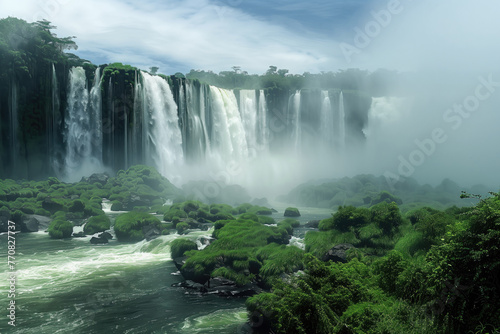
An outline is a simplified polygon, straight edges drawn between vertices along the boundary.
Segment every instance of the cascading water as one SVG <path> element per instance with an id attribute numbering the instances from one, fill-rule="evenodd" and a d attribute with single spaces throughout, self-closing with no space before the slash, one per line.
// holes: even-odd
<path id="1" fill-rule="evenodd" d="M 52 85 L 51 90 L 52 103 L 51 114 L 48 115 L 47 124 L 48 132 L 48 140 L 49 158 L 55 171 L 61 170 L 59 165 L 60 157 L 58 157 L 59 150 L 56 149 L 58 140 L 57 141 L 58 136 L 59 122 L 60 122 L 59 117 L 60 100 L 59 97 L 59 90 L 55 66 L 52 63 L 52 78 L 51 83 Z"/>
<path id="2" fill-rule="evenodd" d="M 188 81 L 185 81 L 184 84 L 179 86 L 179 117 L 181 118 L 182 122 L 183 146 L 185 155 L 189 162 L 198 163 L 203 162 L 208 143 L 205 127 L 203 123 L 205 106 L 199 95 L 201 89 Z"/>
<path id="3" fill-rule="evenodd" d="M 301 113 L 300 115 L 301 93 L 298 89 L 291 98 L 291 106 L 288 107 L 291 108 L 292 121 L 293 129 L 293 138 L 294 146 L 296 153 L 300 153 L 301 149 Z"/>
<path id="4" fill-rule="evenodd" d="M 328 91 L 321 91 L 321 102 L 322 100 L 321 109 L 321 114 L 320 135 L 324 145 L 330 148 L 333 143 L 333 139 L 334 131 L 333 129 L 334 125 L 333 112 L 330 100 Z"/>
<path id="5" fill-rule="evenodd" d="M 248 150 L 245 132 L 240 115 L 236 98 L 233 92 L 225 89 L 210 86 L 212 122 L 211 141 L 212 157 L 219 160 L 217 163 L 233 160 L 240 161 L 248 156 Z"/>
<path id="6" fill-rule="evenodd" d="M 240 90 L 240 95 L 239 108 L 245 132 L 247 143 L 249 148 L 255 148 L 257 143 L 257 121 L 258 107 L 256 101 L 256 95 L 255 90 Z"/>
<path id="7" fill-rule="evenodd" d="M 152 76 L 145 72 L 141 72 L 142 78 L 143 143 L 144 160 L 148 163 L 154 165 L 161 174 L 171 180 L 177 177 L 176 172 L 184 165 L 184 157 L 182 145 L 182 136 L 179 124 L 177 106 L 175 102 L 168 82 L 159 76 Z"/>
<path id="8" fill-rule="evenodd" d="M 261 148 L 267 150 L 269 141 L 269 133 L 267 121 L 267 111 L 268 113 L 267 107 L 264 90 L 259 90 L 259 99 L 258 114 L 257 121 L 258 131 L 257 133 L 258 141 L 261 146 Z"/>
<path id="9" fill-rule="evenodd" d="M 77 181 L 83 176 L 102 169 L 102 124 L 100 104 L 101 104 L 101 96 L 99 90 L 99 67 L 96 71 L 93 88 L 89 94 L 85 72 L 82 67 L 74 67 L 70 69 L 69 78 L 69 83 L 68 104 L 66 112 L 65 125 L 65 142 L 66 146 L 65 167 L 63 178 L 68 181 Z"/>
<path id="10" fill-rule="evenodd" d="M 345 113 L 344 106 L 343 93 L 341 90 L 339 97 L 339 145 L 341 150 L 345 148 L 346 139 L 345 120 Z"/>
<path id="11" fill-rule="evenodd" d="M 92 146 L 92 154 L 98 161 L 102 161 L 102 140 L 103 142 L 102 133 L 102 97 L 100 84 L 101 82 L 101 77 L 100 68 L 98 67 L 95 72 L 94 79 L 94 83 L 89 95 L 90 101 L 90 122 L 91 126 Z"/>

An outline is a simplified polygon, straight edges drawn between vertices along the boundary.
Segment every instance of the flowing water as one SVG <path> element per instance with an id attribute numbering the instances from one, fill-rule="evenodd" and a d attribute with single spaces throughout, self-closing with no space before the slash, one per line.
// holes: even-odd
<path id="1" fill-rule="evenodd" d="M 205 247 L 201 239 L 212 235 L 212 230 L 206 231 L 193 230 L 189 234 L 181 236 L 174 234 L 159 237 L 151 241 L 143 241 L 136 243 L 121 243 L 114 239 L 105 245 L 92 245 L 89 241 L 91 236 L 61 240 L 51 240 L 46 232 L 15 234 L 16 310 L 16 330 L 7 324 L 7 298 L 2 298 L 4 318 L 0 323 L 0 333 L 42 334 L 49 333 L 93 334 L 127 333 L 132 334 L 154 333 L 169 334 L 214 333 L 221 334 L 252 333 L 248 324 L 244 298 L 227 298 L 211 295 L 187 294 L 185 290 L 171 285 L 184 281 L 171 259 L 170 244 L 174 239 L 185 238 L 195 241 L 200 249 Z M 331 210 L 314 208 L 299 208 L 302 216 L 297 218 L 303 226 L 309 220 L 328 218 Z M 304 249 L 303 235 L 312 228 L 302 226 L 295 229 L 289 244 Z M 0 270 L 0 290 L 7 295 L 9 270 L 5 261 Z M 279 211 L 272 216 L 277 222 L 284 219 L 283 213 L 288 203 L 273 203 L 273 207 Z M 0 241 L 2 258 L 7 259 L 7 234 L 1 234 Z M 102 206 L 111 219 L 119 213 L 110 211 L 110 201 L 105 201 Z M 83 229 L 75 227 L 74 232 Z"/>
<path id="2" fill-rule="evenodd" d="M 205 296 L 186 294 L 184 289 L 170 286 L 182 280 L 180 275 L 171 275 L 177 271 L 170 257 L 170 242 L 180 236 L 176 235 L 163 236 L 149 242 L 144 241 L 133 244 L 124 244 L 112 240 L 108 245 L 96 246 L 89 243 L 89 237 L 66 240 L 51 240 L 46 233 L 16 234 L 16 330 L 7 325 L 6 302 L 2 307 L 4 316 L 0 326 L 0 333 L 40 334 L 49 333 L 95 334 L 102 333 L 240 333 L 246 320 L 244 299 L 228 299 L 210 295 Z M 2 269 L 1 291 L 7 292 L 7 264 Z M 7 235 L 0 235 L 3 259 L 7 257 Z M 191 232 L 186 238 L 196 239 L 211 232 Z"/>

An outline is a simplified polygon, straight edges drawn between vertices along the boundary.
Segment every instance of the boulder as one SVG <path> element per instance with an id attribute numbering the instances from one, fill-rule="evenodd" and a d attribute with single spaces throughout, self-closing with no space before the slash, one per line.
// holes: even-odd
<path id="1" fill-rule="evenodd" d="M 81 232 L 75 233 L 72 234 L 72 237 L 79 238 L 87 237 L 86 236 L 86 235 L 82 230 Z"/>
<path id="2" fill-rule="evenodd" d="M 339 244 L 335 246 L 327 252 L 325 254 L 322 258 L 322 260 L 326 262 L 328 261 L 341 262 L 345 263 L 348 262 L 346 253 L 349 249 L 354 248 L 355 248 L 352 244 L 344 243 L 343 244 Z"/>
<path id="3" fill-rule="evenodd" d="M 104 186 L 107 182 L 109 178 L 110 177 L 106 174 L 102 173 L 95 173 L 88 177 L 82 177 L 81 181 L 79 182 L 87 182 L 91 184 L 98 183 L 99 183 Z"/>
<path id="4" fill-rule="evenodd" d="M 25 215 L 20 225 L 21 225 L 21 231 L 24 232 L 37 232 L 41 230 L 43 231 L 47 230 L 49 225 L 52 220 L 48 217 L 43 216 L 39 215 Z"/>
<path id="5" fill-rule="evenodd" d="M 313 228 L 318 228 L 319 226 L 320 220 L 310 220 L 312 221 L 308 221 L 305 225 L 306 227 Z"/>
<path id="6" fill-rule="evenodd" d="M 27 217 L 24 217 L 21 223 L 21 231 L 24 232 L 38 232 L 39 228 L 39 222 L 35 218 L 31 218 L 26 216 Z"/>
<path id="7" fill-rule="evenodd" d="M 126 198 L 122 201 L 122 209 L 126 211 L 132 211 L 135 207 L 139 207 L 143 206 L 147 207 L 151 206 L 151 202 L 150 200 L 146 198 L 142 198 L 141 196 L 134 194 L 132 194 Z"/>
<path id="8" fill-rule="evenodd" d="M 108 239 L 101 237 L 93 237 L 90 239 L 90 243 L 93 244 L 106 244 L 108 243 Z"/>
<path id="9" fill-rule="evenodd" d="M 64 211 L 64 205 L 55 201 L 51 198 L 50 197 L 46 197 L 42 203 L 42 208 L 49 211 L 53 213 L 57 211 Z"/>
<path id="10" fill-rule="evenodd" d="M 220 277 L 215 277 L 210 279 L 204 284 L 198 283 L 191 280 L 187 280 L 183 282 L 174 284 L 171 286 L 177 287 L 181 287 L 185 289 L 190 293 L 201 294 L 214 294 L 223 297 L 250 297 L 263 291 L 256 283 L 250 283 L 243 286 L 238 286 L 234 281 Z"/>
<path id="11" fill-rule="evenodd" d="M 98 234 L 98 238 L 104 238 L 108 240 L 114 239 L 113 238 L 113 236 L 108 232 L 101 232 L 103 233 Z"/>
<path id="12" fill-rule="evenodd" d="M 154 239 L 161 235 L 161 233 L 159 229 L 156 226 L 152 225 L 147 225 L 142 227 L 142 231 L 144 235 L 146 240 L 149 241 Z"/>
<path id="13" fill-rule="evenodd" d="M 287 207 L 284 213 L 285 218 L 286 217 L 300 217 L 301 215 L 298 209 L 293 207 Z"/>

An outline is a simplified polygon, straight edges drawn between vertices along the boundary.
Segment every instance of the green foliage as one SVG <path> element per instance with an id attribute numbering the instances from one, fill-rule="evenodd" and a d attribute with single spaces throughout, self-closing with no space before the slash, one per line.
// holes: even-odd
<path id="1" fill-rule="evenodd" d="M 380 260 L 374 263 L 374 273 L 378 275 L 378 282 L 380 287 L 385 291 L 393 294 L 396 290 L 396 282 L 399 275 L 405 268 L 407 264 L 403 256 L 400 252 L 394 250 L 390 252 L 387 256 Z"/>
<path id="2" fill-rule="evenodd" d="M 188 217 L 187 213 L 183 210 L 175 206 L 170 207 L 166 213 L 165 212 L 164 219 L 166 221 L 172 221 L 174 217 L 181 218 L 186 218 Z"/>
<path id="3" fill-rule="evenodd" d="M 67 238 L 71 237 L 73 230 L 73 224 L 65 220 L 57 219 L 51 222 L 48 228 L 48 232 L 51 238 L 56 239 L 60 239 Z"/>
<path id="4" fill-rule="evenodd" d="M 123 206 L 121 202 L 117 200 L 113 200 L 115 201 L 112 201 L 111 211 L 121 211 L 123 210 Z"/>
<path id="5" fill-rule="evenodd" d="M 390 203 L 382 202 L 370 208 L 371 217 L 371 221 L 375 223 L 383 230 L 385 234 L 395 233 L 400 225 L 402 224 L 403 220 L 398 207 L 396 203 L 392 202 Z"/>
<path id="6" fill-rule="evenodd" d="M 152 225 L 161 230 L 161 224 L 159 220 L 151 214 L 142 212 L 138 212 L 130 211 L 132 212 L 125 213 L 118 216 L 115 221 L 114 228 L 117 237 L 119 241 L 139 241 L 145 238 L 144 234 L 142 230 L 143 227 Z"/>
<path id="7" fill-rule="evenodd" d="M 367 209 L 363 208 L 357 208 L 353 206 L 339 206 L 338 211 L 329 218 L 321 221 L 318 228 L 322 231 L 326 231 L 332 229 L 336 229 L 342 231 L 347 231 L 351 228 L 355 228 L 363 226 L 367 224 L 370 220 L 370 213 Z"/>
<path id="8" fill-rule="evenodd" d="M 413 231 L 405 235 L 398 240 L 394 247 L 394 249 L 406 255 L 413 256 L 418 253 L 421 254 L 425 254 L 429 250 L 431 246 L 431 242 L 427 239 L 426 239 L 422 233 L 417 231 Z"/>
<path id="9" fill-rule="evenodd" d="M 180 222 L 176 224 L 176 229 L 178 234 L 185 234 L 188 229 L 189 229 L 189 225 L 185 222 Z"/>
<path id="10" fill-rule="evenodd" d="M 186 251 L 194 250 L 198 250 L 196 243 L 190 240 L 186 239 L 179 238 L 172 241 L 170 245 L 171 249 L 171 257 L 175 259 L 175 258 L 182 257 Z"/>
<path id="11" fill-rule="evenodd" d="M 94 234 L 99 232 L 103 232 L 109 229 L 110 229 L 111 224 L 109 219 L 108 216 L 104 215 L 98 215 L 100 216 L 96 216 L 90 217 L 85 225 L 83 230 L 86 235 L 89 235 Z"/>
<path id="12" fill-rule="evenodd" d="M 453 217 L 449 215 L 444 212 L 436 212 L 428 215 L 419 220 L 415 225 L 416 231 L 421 231 L 424 237 L 431 243 L 436 244 L 440 242 L 446 231 L 446 226 L 453 222 Z"/>

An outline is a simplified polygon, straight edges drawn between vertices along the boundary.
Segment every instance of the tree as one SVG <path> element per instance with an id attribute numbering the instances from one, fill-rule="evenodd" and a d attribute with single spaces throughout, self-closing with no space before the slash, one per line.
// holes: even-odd
<path id="1" fill-rule="evenodd" d="M 266 73 L 266 75 L 271 75 L 276 74 L 277 68 L 276 66 L 269 66 L 269 68 Z"/>
<path id="2" fill-rule="evenodd" d="M 149 68 L 150 72 L 150 74 L 155 75 L 156 75 L 158 70 L 159 70 L 159 67 L 154 66 Z"/>

